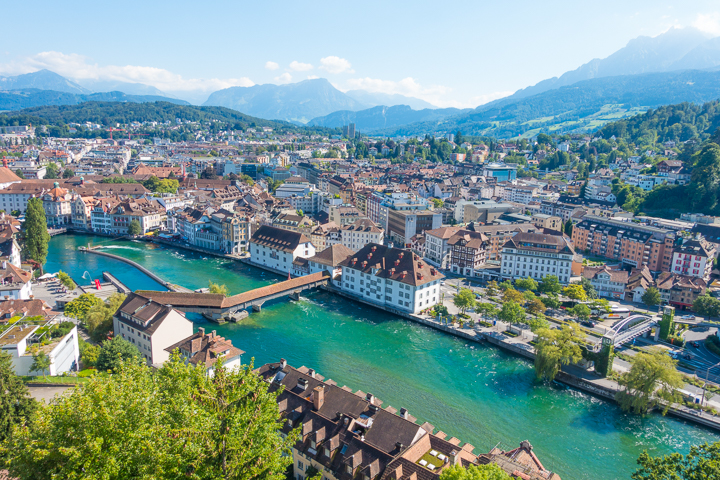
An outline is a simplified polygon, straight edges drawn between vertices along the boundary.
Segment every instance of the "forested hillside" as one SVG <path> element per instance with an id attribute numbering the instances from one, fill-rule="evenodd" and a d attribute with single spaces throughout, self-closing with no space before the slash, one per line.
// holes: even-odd
<path id="1" fill-rule="evenodd" d="M 272 121 L 252 117 L 228 108 L 220 107 L 205 107 L 173 104 L 166 102 L 132 103 L 106 102 L 87 102 L 75 105 L 46 106 L 26 109 L 0 115 L 0 126 L 13 125 L 50 125 L 50 135 L 61 136 L 104 137 L 108 133 L 103 131 L 86 131 L 80 128 L 74 136 L 70 134 L 67 124 L 73 123 L 80 124 L 87 122 L 108 126 L 119 124 L 154 122 L 161 123 L 169 122 L 174 123 L 178 119 L 184 122 L 208 122 L 214 130 L 223 129 L 244 130 L 249 127 L 271 127 L 277 131 L 305 131 L 309 134 L 315 132 L 327 132 L 332 130 L 321 127 L 305 128 L 296 126 L 286 122 Z"/>
<path id="2" fill-rule="evenodd" d="M 682 142 L 695 138 L 704 141 L 720 126 L 720 102 L 712 101 L 701 105 L 686 103 L 664 106 L 630 118 L 617 121 L 606 125 L 599 130 L 597 134 L 606 139 L 615 137 L 637 145 L 653 145 L 669 141 Z"/>

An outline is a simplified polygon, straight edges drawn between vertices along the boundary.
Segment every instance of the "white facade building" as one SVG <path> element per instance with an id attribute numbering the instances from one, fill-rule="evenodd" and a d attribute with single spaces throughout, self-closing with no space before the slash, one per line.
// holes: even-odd
<path id="1" fill-rule="evenodd" d="M 255 264 L 284 274 L 293 271 L 293 261 L 298 257 L 307 258 L 315 255 L 316 251 L 315 247 L 307 237 L 301 233 L 265 225 L 257 230 L 250 240 L 250 261 Z"/>
<path id="2" fill-rule="evenodd" d="M 568 284 L 570 280 L 572 264 L 575 253 L 566 237 L 532 233 L 519 232 L 504 244 L 502 251 L 501 277 L 507 279 L 532 278 L 539 281 L 546 275 L 556 275 L 562 284 Z"/>

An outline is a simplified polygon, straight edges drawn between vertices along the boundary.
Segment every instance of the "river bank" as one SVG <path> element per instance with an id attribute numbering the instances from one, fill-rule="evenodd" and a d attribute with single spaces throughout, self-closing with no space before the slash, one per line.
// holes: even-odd
<path id="1" fill-rule="evenodd" d="M 328 292 L 320 291 L 303 295 L 300 301 L 273 300 L 240 324 L 215 325 L 195 317 L 196 326 L 214 330 L 247 352 L 244 363 L 254 357 L 256 365 L 285 358 L 294 366 L 308 366 L 341 385 L 372 392 L 387 405 L 407 408 L 414 416 L 487 452 L 499 442 L 502 448 L 513 448 L 521 441 L 529 439 L 546 465 L 565 479 L 627 479 L 636 467 L 635 460 L 644 449 L 655 455 L 689 451 L 690 445 L 720 440 L 713 432 L 672 418 L 653 415 L 638 417 L 622 413 L 616 405 L 570 387 L 535 383 L 532 362 L 489 345 L 441 333 L 429 325 L 412 322 Z M 106 270 L 133 289 L 159 290 L 162 286 L 128 265 L 110 258 L 79 253 L 75 247 L 91 242 L 107 246 L 104 250 L 133 260 L 164 279 L 193 289 L 206 287 L 210 280 L 228 285 L 231 295 L 284 280 L 286 276 L 270 274 L 239 262 L 142 242 L 120 241 L 66 234 L 52 238 L 47 271 L 62 270 L 80 278 L 86 269 L 96 279 Z"/>

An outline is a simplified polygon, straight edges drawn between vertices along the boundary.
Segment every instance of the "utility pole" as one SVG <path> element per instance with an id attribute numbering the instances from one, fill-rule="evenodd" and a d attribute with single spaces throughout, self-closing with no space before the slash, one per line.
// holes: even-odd
<path id="1" fill-rule="evenodd" d="M 713 368 L 720 366 L 720 362 L 708 368 L 706 372 L 706 381 L 704 384 L 703 388 L 703 392 L 700 405 L 703 406 L 704 402 L 707 385 L 707 384 L 709 377 L 709 371 Z"/>

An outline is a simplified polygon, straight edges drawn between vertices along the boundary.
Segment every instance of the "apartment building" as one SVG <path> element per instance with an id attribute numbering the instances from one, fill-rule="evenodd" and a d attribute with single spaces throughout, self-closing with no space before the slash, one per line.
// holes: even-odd
<path id="1" fill-rule="evenodd" d="M 308 237 L 301 233 L 263 225 L 251 237 L 249 250 L 251 254 L 250 261 L 259 266 L 271 269 L 280 273 L 288 273 L 292 271 L 295 259 L 299 257 L 308 258 L 315 255 L 316 249 Z"/>
<path id="2" fill-rule="evenodd" d="M 317 226 L 310 234 L 311 241 L 316 248 L 317 251 L 322 251 L 330 246 L 342 243 L 342 232 L 339 226 L 333 222 L 329 222 Z"/>
<path id="3" fill-rule="evenodd" d="M 716 250 L 714 245 L 701 239 L 691 239 L 689 240 L 684 240 L 682 244 L 675 247 L 672 253 L 671 272 L 675 274 L 700 278 L 708 281 L 713 268 L 714 261 L 716 257 Z"/>
<path id="4" fill-rule="evenodd" d="M 583 277 L 589 280 L 599 296 L 609 298 L 620 299 L 624 298 L 630 275 L 629 271 L 618 268 L 613 268 L 606 265 L 598 267 L 586 267 L 583 271 Z"/>
<path id="5" fill-rule="evenodd" d="M 586 215 L 579 223 L 574 226 L 572 234 L 572 242 L 576 250 L 589 252 L 590 254 L 612 260 L 616 260 L 636 268 L 646 264 L 652 272 L 670 271 L 674 247 L 675 233 L 669 230 L 636 223 L 590 215 Z"/>
<path id="6" fill-rule="evenodd" d="M 701 278 L 690 276 L 676 274 L 668 272 L 663 272 L 656 278 L 656 287 L 660 293 L 663 304 L 668 304 L 682 310 L 691 309 L 697 297 L 705 293 L 707 288 L 707 282 Z"/>
<path id="7" fill-rule="evenodd" d="M 429 263 L 441 269 L 449 268 L 449 257 L 450 249 L 448 245 L 448 240 L 454 235 L 462 229 L 462 227 L 443 227 L 425 231 L 425 260 Z"/>
<path id="8" fill-rule="evenodd" d="M 538 187 L 529 185 L 515 185 L 508 183 L 502 183 L 503 191 L 502 200 L 528 205 L 538 193 Z"/>
<path id="9" fill-rule="evenodd" d="M 232 341 L 218 335 L 215 330 L 206 334 L 204 327 L 199 327 L 197 332 L 166 348 L 165 351 L 170 354 L 177 350 L 182 359 L 187 363 L 194 366 L 201 365 L 205 368 L 208 375 L 213 376 L 218 359 L 222 359 L 223 367 L 229 370 L 240 368 L 242 363 L 241 358 L 245 352 L 233 346 Z"/>
<path id="10" fill-rule="evenodd" d="M 442 214 L 427 210 L 400 210 L 390 209 L 388 212 L 387 234 L 390 239 L 400 245 L 406 246 L 410 243 L 410 239 L 419 233 L 423 233 L 426 231 L 440 228 L 442 224 Z"/>
<path id="11" fill-rule="evenodd" d="M 357 251 L 361 249 L 366 245 L 370 243 L 383 244 L 384 240 L 384 230 L 369 219 L 360 219 L 352 224 L 347 224 L 341 227 L 341 241 L 343 245 L 353 251 Z"/>
<path id="12" fill-rule="evenodd" d="M 113 328 L 115 336 L 120 336 L 136 346 L 149 365 L 156 365 L 164 363 L 169 357 L 168 347 L 177 343 L 193 334 L 193 323 L 186 319 L 183 313 L 169 306 L 160 304 L 145 296 L 137 293 L 130 293 L 115 313 L 113 317 Z"/>
<path id="13" fill-rule="evenodd" d="M 487 249 L 490 243 L 488 238 L 481 233 L 464 230 L 457 233 L 450 238 L 447 243 L 450 251 L 450 269 L 454 273 L 471 277 L 481 276 L 483 272 L 481 267 L 485 266 L 487 259 Z"/>
<path id="14" fill-rule="evenodd" d="M 575 255 L 573 247 L 565 237 L 545 234 L 519 232 L 505 243 L 502 250 L 501 277 L 507 279 L 516 279 L 530 277 L 539 281 L 546 275 L 556 275 L 562 284 L 568 284 L 570 280 L 573 259 Z"/>

